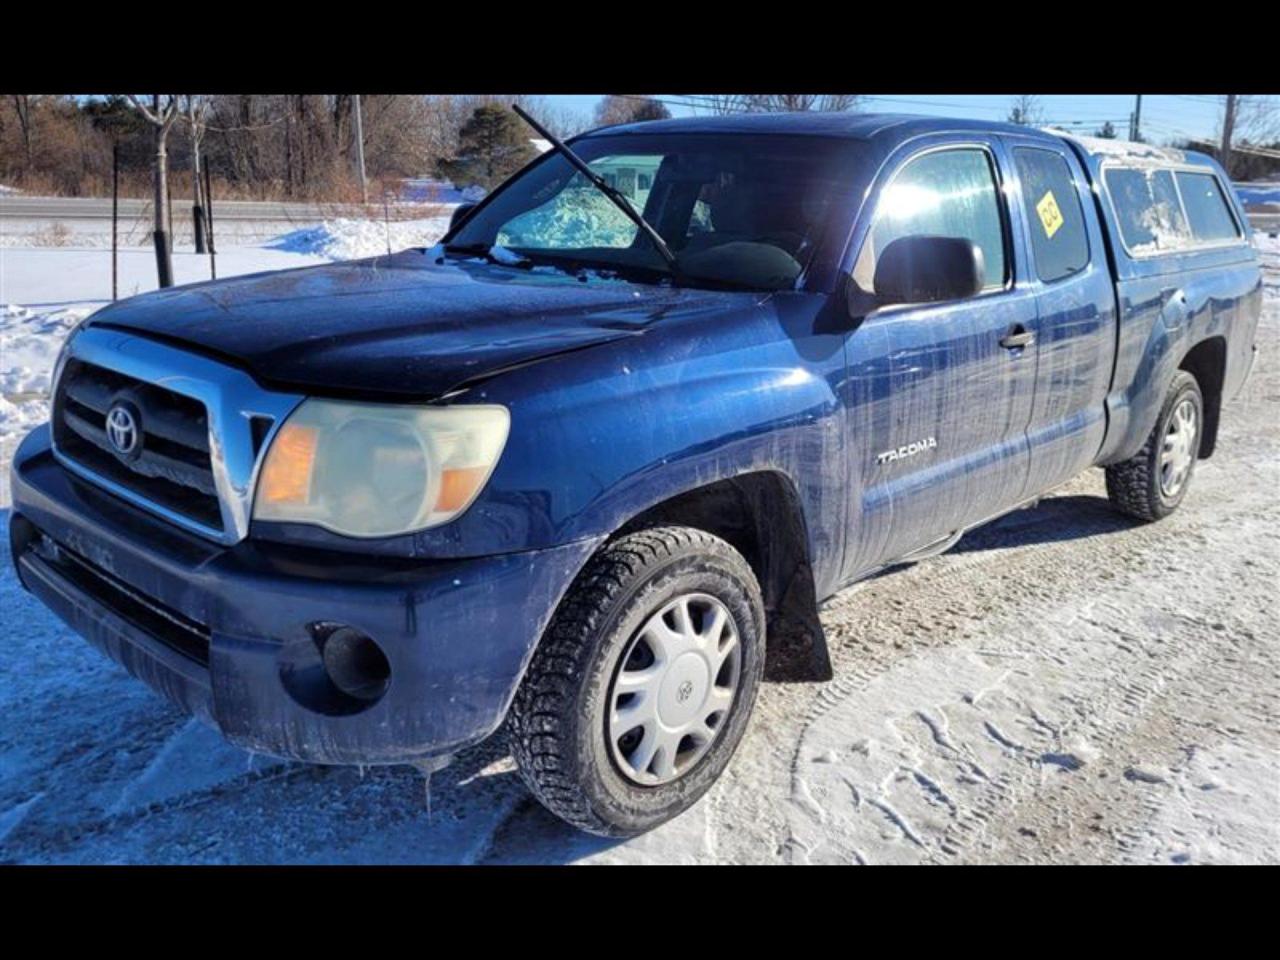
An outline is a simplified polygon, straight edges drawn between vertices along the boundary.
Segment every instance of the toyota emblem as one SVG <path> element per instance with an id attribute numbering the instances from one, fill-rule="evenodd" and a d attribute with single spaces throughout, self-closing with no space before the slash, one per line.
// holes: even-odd
<path id="1" fill-rule="evenodd" d="M 140 432 L 136 416 L 126 404 L 117 404 L 109 410 L 106 420 L 106 431 L 109 442 L 116 454 L 122 457 L 131 457 L 138 451 L 140 444 Z"/>

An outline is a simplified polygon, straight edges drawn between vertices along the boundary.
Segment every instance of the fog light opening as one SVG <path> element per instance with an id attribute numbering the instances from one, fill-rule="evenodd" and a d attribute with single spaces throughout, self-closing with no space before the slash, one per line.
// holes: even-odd
<path id="1" fill-rule="evenodd" d="M 369 637 L 351 628 L 344 627 L 336 630 L 325 639 L 322 652 L 323 666 L 330 680 L 337 689 L 348 696 L 363 701 L 374 701 L 381 697 L 388 687 L 390 678 L 390 664 L 380 647 Z"/>

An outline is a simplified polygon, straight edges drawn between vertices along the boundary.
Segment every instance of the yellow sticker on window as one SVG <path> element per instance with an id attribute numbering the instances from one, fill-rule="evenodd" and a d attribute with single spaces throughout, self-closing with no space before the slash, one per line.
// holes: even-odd
<path id="1" fill-rule="evenodd" d="M 1036 209 L 1047 237 L 1052 238 L 1057 231 L 1063 224 L 1064 220 L 1052 191 L 1047 191 L 1036 205 Z"/>

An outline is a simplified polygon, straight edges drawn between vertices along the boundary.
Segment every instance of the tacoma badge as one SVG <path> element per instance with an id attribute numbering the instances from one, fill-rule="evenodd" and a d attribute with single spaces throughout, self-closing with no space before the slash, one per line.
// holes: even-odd
<path id="1" fill-rule="evenodd" d="M 935 437 L 931 436 L 916 442 L 879 453 L 876 458 L 877 464 L 885 464 L 912 456 L 929 449 L 934 449 L 937 445 Z"/>

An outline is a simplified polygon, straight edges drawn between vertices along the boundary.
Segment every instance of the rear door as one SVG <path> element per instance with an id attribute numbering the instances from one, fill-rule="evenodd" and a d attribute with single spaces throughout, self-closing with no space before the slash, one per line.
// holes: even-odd
<path id="1" fill-rule="evenodd" d="M 851 474 L 855 482 L 845 569 L 848 577 L 911 552 L 1015 503 L 1025 486 L 1028 461 L 1025 431 L 1031 408 L 1035 371 L 1035 346 L 1022 341 L 1037 317 L 1034 294 L 1021 288 L 1015 254 L 1014 225 L 993 138 L 966 135 L 962 138 L 934 137 L 901 150 L 877 183 L 872 218 L 853 261 L 853 282 L 872 292 L 876 253 L 897 238 L 913 234 L 959 236 L 973 241 L 983 253 L 987 285 L 977 296 L 957 302 L 879 308 L 866 317 L 848 337 Z"/>
<path id="2" fill-rule="evenodd" d="M 1101 232 L 1079 163 L 1066 145 L 1012 138 L 1007 139 L 1030 260 L 1028 287 L 1036 292 L 1037 315 L 1032 324 L 1037 344 L 1035 388 L 1028 429 L 1029 467 L 1025 496 L 1033 496 L 1065 481 L 1094 463 L 1106 434 L 1105 402 L 1111 379 L 1116 339 L 1116 299 Z"/>

